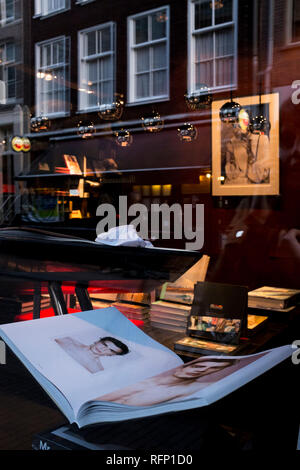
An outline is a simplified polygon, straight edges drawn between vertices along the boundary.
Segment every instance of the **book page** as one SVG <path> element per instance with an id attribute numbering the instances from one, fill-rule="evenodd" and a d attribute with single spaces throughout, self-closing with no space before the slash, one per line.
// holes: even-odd
<path id="1" fill-rule="evenodd" d="M 71 405 L 76 415 L 79 408 L 82 404 L 96 396 L 111 392 L 132 384 L 182 363 L 181 359 L 173 352 L 153 340 L 134 325 L 114 307 L 104 309 L 11 324 L 1 326 L 1 329 L 22 354 L 40 373 L 60 390 Z M 102 343 L 99 339 L 105 339 Z"/>

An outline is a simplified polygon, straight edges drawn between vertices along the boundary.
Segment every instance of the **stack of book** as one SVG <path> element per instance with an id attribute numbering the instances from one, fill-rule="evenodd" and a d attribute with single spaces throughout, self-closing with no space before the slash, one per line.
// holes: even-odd
<path id="1" fill-rule="evenodd" d="M 204 254 L 199 261 L 176 281 L 172 283 L 165 283 L 162 288 L 159 296 L 159 300 L 152 303 L 150 311 L 150 320 L 152 326 L 173 331 L 186 333 L 188 317 L 189 317 L 194 298 L 194 288 L 197 282 L 204 281 L 207 271 L 210 258 Z"/>
<path id="2" fill-rule="evenodd" d="M 149 320 L 150 298 L 151 294 L 139 293 L 112 293 L 110 294 L 92 294 L 91 299 L 94 309 L 103 308 L 107 307 L 112 306 L 116 308 L 124 315 L 131 320 L 135 320 L 142 321 L 146 324 Z"/>
<path id="3" fill-rule="evenodd" d="M 186 332 L 188 317 L 190 313 L 191 305 L 187 305 L 182 303 L 176 303 L 162 300 L 158 300 L 151 304 L 150 317 L 151 325 L 154 327 L 165 329 L 172 331 L 180 332 L 184 333 Z"/>
<path id="4" fill-rule="evenodd" d="M 18 317 L 19 319 L 22 315 L 34 312 L 33 311 L 34 307 L 33 297 L 29 296 L 22 297 L 10 298 L 0 297 L 0 323 L 11 321 L 13 321 Z M 40 308 L 42 310 L 51 307 L 50 297 L 46 295 L 41 295 Z"/>
<path id="5" fill-rule="evenodd" d="M 257 289 L 253 290 L 248 293 L 248 306 L 249 308 L 266 310 L 284 312 L 288 312 L 294 309 L 300 299 L 300 290 L 285 288 L 264 286 Z"/>
<path id="6" fill-rule="evenodd" d="M 157 328 L 160 328 L 172 331 L 177 331 L 183 333 L 185 333 L 187 326 L 187 322 L 190 311 L 192 306 L 188 305 L 160 300 L 156 300 L 158 301 L 152 303 L 150 313 L 150 317 L 151 325 Z"/>

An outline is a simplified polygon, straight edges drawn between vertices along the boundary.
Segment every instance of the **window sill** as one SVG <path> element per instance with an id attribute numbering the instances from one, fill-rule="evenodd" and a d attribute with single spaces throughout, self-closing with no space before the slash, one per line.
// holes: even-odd
<path id="1" fill-rule="evenodd" d="M 80 1 L 78 0 L 74 3 L 79 6 L 84 6 L 84 5 L 95 1 L 96 0 L 92 0 Z"/>
<path id="2" fill-rule="evenodd" d="M 124 105 L 127 107 L 137 106 L 142 105 L 154 103 L 165 102 L 170 101 L 170 97 L 168 96 L 164 96 L 166 97 L 154 98 L 150 98 L 148 99 L 128 102 Z"/>
<path id="3" fill-rule="evenodd" d="M 65 12 L 71 9 L 69 8 L 71 7 L 66 7 L 68 8 L 61 9 L 44 15 L 42 14 L 35 15 L 34 14 L 33 19 L 38 19 L 42 20 L 47 19 L 54 16 Z"/>
<path id="4" fill-rule="evenodd" d="M 280 50 L 281 51 L 287 51 L 295 49 L 300 48 L 300 41 L 297 42 L 289 43 L 288 43 L 281 47 Z"/>
<path id="5" fill-rule="evenodd" d="M 13 26 L 22 22 L 22 19 L 21 18 L 17 18 L 12 21 L 6 22 L 5 20 L 1 21 L 0 22 L 0 28 L 9 27 L 9 26 Z"/>
<path id="6" fill-rule="evenodd" d="M 66 113 L 43 113 L 43 116 L 47 116 L 47 118 L 51 119 L 55 119 L 62 118 L 70 116 L 70 113 L 68 112 L 64 112 Z M 38 117 L 38 115 L 34 116 L 37 117 Z"/>

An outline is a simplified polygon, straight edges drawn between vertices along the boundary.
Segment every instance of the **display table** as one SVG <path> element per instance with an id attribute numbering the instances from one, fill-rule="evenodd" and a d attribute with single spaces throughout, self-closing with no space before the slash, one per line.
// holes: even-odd
<path id="1" fill-rule="evenodd" d="M 216 403 L 205 408 L 121 423 L 107 424 L 80 431 L 68 425 L 65 418 L 31 376 L 13 355 L 8 352 L 7 364 L 0 373 L 0 448 L 9 450 L 18 449 L 30 449 L 32 445 L 39 446 L 40 438 L 50 437 L 48 430 L 56 430 L 62 427 L 73 434 L 75 429 L 77 437 L 86 441 L 92 446 L 97 446 L 104 450 L 141 449 L 154 448 L 158 450 L 168 449 L 174 451 L 212 449 L 211 444 L 221 449 L 232 449 L 249 446 L 268 447 L 279 444 L 283 448 L 295 449 L 299 426 L 298 401 L 295 388 L 297 368 L 290 361 L 282 363 L 267 373 Z M 282 344 L 287 339 L 288 327 L 281 323 L 270 323 L 268 331 L 262 332 L 252 343 L 246 353 L 255 352 Z M 148 326 L 144 329 L 157 340 L 170 347 L 178 337 L 178 333 L 171 333 Z M 64 445 L 74 445 L 60 438 Z"/>

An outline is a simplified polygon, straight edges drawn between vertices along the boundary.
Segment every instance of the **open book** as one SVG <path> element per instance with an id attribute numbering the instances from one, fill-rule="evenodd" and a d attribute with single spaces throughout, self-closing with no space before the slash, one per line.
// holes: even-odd
<path id="1" fill-rule="evenodd" d="M 200 407 L 212 403 L 229 394 L 290 356 L 293 351 L 292 346 L 285 346 L 250 356 L 238 357 L 217 356 L 201 357 L 186 364 L 172 351 L 155 341 L 134 325 L 114 307 L 5 325 L 0 326 L 0 336 L 49 395 L 71 423 L 75 423 L 80 427 L 103 422 L 119 421 Z"/>

